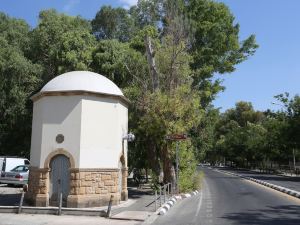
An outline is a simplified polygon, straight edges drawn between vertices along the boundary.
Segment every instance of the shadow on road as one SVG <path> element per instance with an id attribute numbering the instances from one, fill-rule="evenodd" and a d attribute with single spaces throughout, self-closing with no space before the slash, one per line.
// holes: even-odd
<path id="1" fill-rule="evenodd" d="M 228 224 L 251 225 L 300 225 L 300 206 L 294 205 L 285 205 L 283 206 L 269 206 L 265 209 L 249 210 L 249 212 L 244 213 L 230 213 L 226 214 L 221 218 L 228 220 Z"/>

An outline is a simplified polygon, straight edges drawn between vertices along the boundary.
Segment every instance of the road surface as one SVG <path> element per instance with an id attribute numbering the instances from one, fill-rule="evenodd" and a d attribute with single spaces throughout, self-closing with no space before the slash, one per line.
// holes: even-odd
<path id="1" fill-rule="evenodd" d="M 169 224 L 176 225 L 264 225 L 300 225 L 300 200 L 260 185 L 237 177 L 218 172 L 208 168 L 203 168 L 205 175 L 202 191 L 199 195 L 180 201 L 165 215 L 160 217 L 152 224 L 159 225 L 165 225 Z"/>
<path id="2" fill-rule="evenodd" d="M 277 185 L 284 187 L 300 192 L 300 176 L 294 177 L 289 177 L 280 175 L 261 173 L 252 171 L 242 170 L 236 170 L 228 168 L 220 168 L 218 169 L 228 171 L 230 172 L 237 173 L 244 176 L 250 177 Z"/>

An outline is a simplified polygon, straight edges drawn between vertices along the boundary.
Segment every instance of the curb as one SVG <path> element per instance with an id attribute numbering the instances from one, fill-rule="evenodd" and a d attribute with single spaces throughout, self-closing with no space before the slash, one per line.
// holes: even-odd
<path id="1" fill-rule="evenodd" d="M 88 208 L 66 208 L 62 207 L 62 215 L 73 215 L 92 216 L 97 216 L 104 217 L 106 216 L 106 212 L 107 211 L 103 210 Z M 35 207 L 23 206 L 22 209 L 21 213 L 28 214 L 44 214 L 57 215 L 58 213 L 58 207 Z M 0 213 L 17 213 L 19 208 L 19 206 L 0 206 Z"/>
<path id="2" fill-rule="evenodd" d="M 200 192 L 197 190 L 195 191 L 194 191 L 190 193 L 183 194 L 175 196 L 174 196 L 171 198 L 158 209 L 156 213 L 158 214 L 156 215 L 164 215 L 169 211 L 171 207 L 175 205 L 178 200 L 180 200 L 191 197 L 198 194 Z"/>
<path id="3" fill-rule="evenodd" d="M 283 193 L 285 193 L 289 195 L 300 199 L 300 192 L 293 190 L 277 185 L 260 180 L 249 177 L 242 175 L 226 171 L 221 171 L 217 169 L 214 170 L 216 171 L 230 175 L 236 176 L 244 179 L 252 181 L 261 185 L 265 186 Z"/>

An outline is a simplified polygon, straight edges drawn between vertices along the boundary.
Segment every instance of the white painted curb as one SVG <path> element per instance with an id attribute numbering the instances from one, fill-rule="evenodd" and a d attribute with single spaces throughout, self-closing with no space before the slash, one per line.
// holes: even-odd
<path id="1" fill-rule="evenodd" d="M 164 215 L 169 211 L 172 206 L 174 206 L 177 201 L 182 199 L 191 197 L 198 194 L 200 192 L 197 190 L 195 191 L 194 191 L 190 193 L 174 196 L 171 198 L 158 209 L 157 212 L 158 215 Z"/>

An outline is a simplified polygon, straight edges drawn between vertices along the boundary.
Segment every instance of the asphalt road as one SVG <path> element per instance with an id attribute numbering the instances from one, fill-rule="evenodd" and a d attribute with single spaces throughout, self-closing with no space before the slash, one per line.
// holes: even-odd
<path id="1" fill-rule="evenodd" d="M 288 177 L 286 176 L 269 174 L 256 172 L 252 171 L 242 170 L 236 170 L 228 168 L 219 168 L 217 169 L 224 170 L 228 170 L 226 171 L 237 173 L 246 176 L 261 180 L 267 182 L 284 187 L 300 192 L 300 176 L 294 177 Z"/>
<path id="2" fill-rule="evenodd" d="M 204 167 L 205 177 L 202 190 L 199 195 L 180 201 L 165 215 L 158 218 L 153 224 L 158 225 L 165 225 L 169 224 L 176 225 L 252 225 L 300 225 L 300 200 L 273 190 L 243 179 L 218 172 Z"/>

